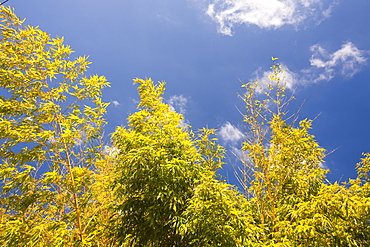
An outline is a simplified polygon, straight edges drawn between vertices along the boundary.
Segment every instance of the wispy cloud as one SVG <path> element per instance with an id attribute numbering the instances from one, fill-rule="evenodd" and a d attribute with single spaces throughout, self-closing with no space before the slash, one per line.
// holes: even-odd
<path id="1" fill-rule="evenodd" d="M 311 66 L 298 72 L 293 72 L 289 70 L 288 66 L 282 63 L 282 68 L 284 71 L 281 76 L 283 81 L 285 81 L 288 89 L 292 90 L 301 85 L 307 85 L 311 83 L 315 83 L 332 80 L 335 76 L 341 76 L 345 78 L 350 78 L 360 71 L 365 66 L 370 55 L 370 51 L 358 49 L 352 42 L 346 42 L 338 50 L 331 53 L 318 44 L 311 46 L 310 49 L 312 53 L 310 60 Z M 264 71 L 260 68 L 255 71 L 252 80 L 260 82 L 260 87 L 257 92 L 261 93 L 267 89 L 267 83 L 271 83 L 269 76 L 272 71 Z"/>
<path id="2" fill-rule="evenodd" d="M 250 25 L 251 24 L 259 26 L 261 28 L 278 28 L 284 25 L 292 25 L 297 27 L 305 21 L 311 20 L 318 24 L 323 20 L 331 16 L 330 15 L 333 4 L 324 4 L 322 0 L 214 0 L 208 6 L 206 14 L 219 24 L 218 30 L 221 34 L 232 36 L 234 26 L 242 24 Z"/>
<path id="3" fill-rule="evenodd" d="M 268 88 L 268 84 L 272 82 L 269 76 L 271 75 L 271 71 L 264 71 L 260 68 L 254 72 L 254 76 L 253 81 L 259 81 L 259 86 L 261 87 L 257 88 L 257 93 L 261 93 L 267 90 Z M 281 63 L 282 69 L 284 71 L 280 74 L 282 82 L 284 82 L 287 88 L 291 90 L 293 90 L 298 81 L 298 75 L 295 73 L 289 70 L 289 69 L 285 64 Z"/>
<path id="4" fill-rule="evenodd" d="M 114 100 L 113 102 L 112 100 L 112 104 L 117 107 L 118 106 L 121 104 L 119 102 Z"/>
<path id="5" fill-rule="evenodd" d="M 303 71 L 307 80 L 310 80 L 311 82 L 328 81 L 335 77 L 337 74 L 341 74 L 344 78 L 349 78 L 357 73 L 363 68 L 367 61 L 369 56 L 369 51 L 363 50 L 359 50 L 354 44 L 350 42 L 346 42 L 340 49 L 332 53 L 326 52 L 328 51 L 318 44 L 311 46 L 312 55 L 310 61 L 312 67 Z"/>
<path id="6" fill-rule="evenodd" d="M 171 95 L 167 101 L 167 102 L 169 105 L 171 109 L 171 110 L 176 111 L 181 114 L 185 114 L 186 112 L 186 110 L 187 98 L 182 95 Z"/>
<path id="7" fill-rule="evenodd" d="M 228 122 L 227 122 L 223 124 L 218 132 L 218 133 L 222 140 L 226 143 L 234 144 L 239 141 L 244 137 L 243 133 L 237 128 L 230 123 Z"/>

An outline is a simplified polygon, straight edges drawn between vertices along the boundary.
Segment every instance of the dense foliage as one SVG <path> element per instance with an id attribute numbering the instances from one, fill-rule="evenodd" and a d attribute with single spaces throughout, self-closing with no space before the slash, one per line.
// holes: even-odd
<path id="1" fill-rule="evenodd" d="M 247 130 L 242 148 L 241 167 L 239 175 L 242 187 L 236 188 L 222 180 L 217 172 L 223 165 L 225 151 L 214 137 L 216 130 L 204 129 L 194 132 L 185 123 L 182 115 L 172 110 L 163 100 L 165 83 L 154 83 L 151 79 L 135 79 L 140 97 L 138 111 L 129 116 L 127 126 L 118 127 L 107 144 L 103 140 L 104 114 L 108 105 L 102 101 L 102 89 L 110 85 L 103 76 L 85 76 L 89 61 L 84 57 L 70 59 L 71 49 L 63 44 L 63 38 L 52 38 L 38 28 L 27 26 L 8 8 L 0 7 L 0 180 L 0 246 L 368 246 L 370 239 L 370 155 L 366 154 L 357 167 L 358 177 L 345 183 L 329 183 L 325 178 L 326 170 L 320 168 L 326 153 L 309 133 L 312 122 L 308 120 L 290 121 L 284 110 L 291 99 L 284 95 L 285 88 L 279 64 L 274 62 L 269 83 L 257 82 L 244 84 L 245 94 L 241 96 L 246 106 L 244 119 Z"/>

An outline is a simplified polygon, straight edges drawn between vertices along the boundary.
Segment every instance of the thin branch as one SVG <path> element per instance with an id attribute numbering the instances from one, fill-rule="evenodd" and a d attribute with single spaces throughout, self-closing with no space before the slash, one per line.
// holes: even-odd
<path id="1" fill-rule="evenodd" d="M 0 4 L 1 5 L 2 5 L 9 1 L 10 0 L 7 0 L 1 3 Z"/>

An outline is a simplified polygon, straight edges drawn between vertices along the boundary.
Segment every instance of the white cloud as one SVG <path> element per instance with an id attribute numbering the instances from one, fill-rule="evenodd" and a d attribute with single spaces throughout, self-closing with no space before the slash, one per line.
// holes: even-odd
<path id="1" fill-rule="evenodd" d="M 350 78 L 357 73 L 365 66 L 370 55 L 370 51 L 358 49 L 352 42 L 346 42 L 342 47 L 333 53 L 329 53 L 328 51 L 318 44 L 311 46 L 310 51 L 311 49 L 312 54 L 310 61 L 311 66 L 298 72 L 292 72 L 286 65 L 281 63 L 283 72 L 281 75 L 282 80 L 286 83 L 286 88 L 293 91 L 297 86 L 324 81 L 329 81 L 339 75 L 346 78 Z M 268 88 L 267 84 L 272 82 L 269 77 L 272 73 L 272 70 L 264 71 L 260 68 L 254 72 L 254 76 L 251 81 L 258 81 L 261 88 L 257 88 L 257 94 L 267 90 Z"/>
<path id="2" fill-rule="evenodd" d="M 323 169 L 328 169 L 328 168 L 325 162 L 319 162 L 319 167 Z"/>
<path id="3" fill-rule="evenodd" d="M 135 105 L 138 105 L 140 102 L 141 101 L 133 98 L 130 98 L 131 102 Z"/>
<path id="4" fill-rule="evenodd" d="M 322 47 L 318 44 L 314 45 L 310 49 L 313 53 L 310 60 L 312 67 L 303 71 L 311 82 L 328 81 L 332 79 L 338 73 L 347 78 L 349 78 L 359 72 L 366 63 L 369 55 L 369 51 L 359 50 L 354 44 L 350 42 L 346 42 L 341 48 L 333 53 L 329 53 Z"/>
<path id="5" fill-rule="evenodd" d="M 253 81 L 258 81 L 260 87 L 255 91 L 258 93 L 262 93 L 262 92 L 267 90 L 268 88 L 268 84 L 272 83 L 270 76 L 272 73 L 271 69 L 268 71 L 264 71 L 260 68 L 254 72 L 254 76 Z M 295 85 L 298 83 L 297 76 L 294 72 L 290 71 L 288 67 L 284 64 L 280 63 L 283 72 L 280 74 L 281 82 L 285 83 L 286 88 L 290 90 L 294 90 Z"/>
<path id="6" fill-rule="evenodd" d="M 103 150 L 103 154 L 107 155 L 108 156 L 115 157 L 119 154 L 120 150 L 118 148 L 114 147 L 112 147 L 105 145 Z"/>
<path id="7" fill-rule="evenodd" d="M 112 100 L 112 104 L 115 106 L 119 106 L 121 104 L 119 102 L 114 100 L 113 102 Z"/>
<path id="8" fill-rule="evenodd" d="M 219 24 L 218 30 L 221 34 L 232 36 L 232 31 L 235 25 L 246 24 L 246 25 L 253 24 L 258 26 L 261 28 L 278 28 L 286 24 L 295 26 L 296 27 L 304 22 L 302 21 L 312 20 L 318 23 L 330 16 L 332 4 L 328 7 L 324 7 L 323 0 L 214 0 L 208 6 L 206 14 Z"/>
<path id="9" fill-rule="evenodd" d="M 229 122 L 225 122 L 227 123 L 223 124 L 218 132 L 218 133 L 222 139 L 225 143 L 229 142 L 231 143 L 235 143 L 242 139 L 244 136 L 242 132 L 230 123 Z"/>
<path id="10" fill-rule="evenodd" d="M 181 114 L 185 114 L 186 112 L 186 110 L 187 98 L 182 95 L 171 95 L 167 101 L 172 111 L 176 111 Z"/>

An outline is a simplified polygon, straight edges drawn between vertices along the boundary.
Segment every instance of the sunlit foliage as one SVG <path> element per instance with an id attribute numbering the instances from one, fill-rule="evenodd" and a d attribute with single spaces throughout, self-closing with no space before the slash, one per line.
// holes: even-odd
<path id="1" fill-rule="evenodd" d="M 327 153 L 309 132 L 313 121 L 306 119 L 299 121 L 296 115 L 288 116 L 285 109 L 293 98 L 285 96 L 285 84 L 281 67 L 274 58 L 270 81 L 243 84 L 245 92 L 241 97 L 245 104 L 244 122 L 247 129 L 241 151 L 243 155 L 239 178 L 242 186 L 238 188 L 226 183 L 218 173 L 225 161 L 225 149 L 218 144 L 213 129 L 192 130 L 183 117 L 163 101 L 165 86 L 163 82 L 156 83 L 149 79 L 135 79 L 140 97 L 138 111 L 127 117 L 127 126 L 119 126 L 106 143 L 103 135 L 104 115 L 109 104 L 102 102 L 102 89 L 110 85 L 103 76 L 86 75 L 89 63 L 86 57 L 71 58 L 72 50 L 63 43 L 63 38 L 52 38 L 38 28 L 27 26 L 8 8 L 0 6 L 0 15 L 0 246 L 368 246 L 370 224 L 370 157 L 367 153 L 357 166 L 358 177 L 343 183 L 331 183 L 325 179 L 327 170 L 321 168 Z"/>
<path id="2" fill-rule="evenodd" d="M 370 201 L 368 195 L 368 185 L 369 160 L 367 155 L 357 167 L 359 174 L 359 179 L 351 180 L 346 184 L 329 183 L 324 175 L 328 172 L 320 167 L 324 160 L 326 153 L 309 133 L 313 121 L 305 119 L 296 124 L 297 115 L 287 116 L 286 108 L 292 98 L 285 95 L 285 84 L 280 65 L 275 60 L 269 82 L 265 85 L 259 82 L 245 84 L 246 92 L 242 97 L 246 106 L 246 113 L 244 117 L 249 132 L 242 148 L 246 153 L 246 159 L 242 160 L 243 164 L 240 175 L 245 192 L 254 208 L 255 220 L 263 231 L 262 239 L 263 245 L 272 246 L 366 246 L 369 239 L 369 212 Z"/>
<path id="3" fill-rule="evenodd" d="M 104 153 L 101 138 L 102 126 L 106 123 L 103 117 L 108 104 L 101 101 L 101 90 L 109 85 L 104 77 L 96 76 L 84 76 L 89 63 L 85 56 L 73 60 L 69 59 L 72 52 L 69 46 L 64 46 L 62 38 L 52 38 L 46 33 L 35 27 L 27 26 L 7 8 L 1 7 L 0 14 L 1 21 L 0 30 L 0 85 L 2 95 L 0 99 L 0 155 L 1 159 L 0 170 L 1 185 L 0 210 L 0 246 L 80 246 L 84 244 L 104 244 L 109 242 L 103 227 L 110 218 L 106 208 L 109 203 L 110 193 L 105 192 L 110 176 L 111 164 Z"/>

